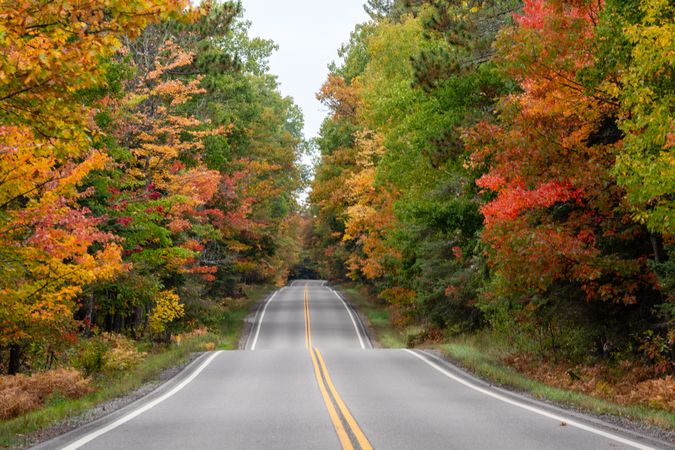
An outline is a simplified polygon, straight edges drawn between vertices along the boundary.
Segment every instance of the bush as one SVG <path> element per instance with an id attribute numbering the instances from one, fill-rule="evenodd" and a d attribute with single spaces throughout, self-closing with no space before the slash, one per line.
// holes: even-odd
<path id="1" fill-rule="evenodd" d="M 0 376 L 0 420 L 6 420 L 20 415 L 43 405 L 47 399 L 57 394 L 67 398 L 77 398 L 85 395 L 93 391 L 89 379 L 84 377 L 80 372 L 74 369 L 57 369 L 28 376 L 24 375 Z"/>
<path id="2" fill-rule="evenodd" d="M 102 372 L 105 364 L 105 353 L 108 351 L 109 347 L 108 343 L 98 337 L 94 337 L 89 339 L 83 340 L 79 343 L 76 355 L 72 363 L 77 368 L 82 371 L 88 376 L 93 374 Z"/>
<path id="3" fill-rule="evenodd" d="M 139 352 L 134 343 L 123 335 L 111 333 L 103 333 L 102 337 L 107 341 L 110 346 L 104 355 L 104 370 L 113 371 L 119 370 L 122 371 L 132 369 L 146 356 L 146 352 Z"/>
<path id="4" fill-rule="evenodd" d="M 184 316 L 184 306 L 180 301 L 180 297 L 172 290 L 159 291 L 155 299 L 155 306 L 149 318 L 149 323 L 150 329 L 153 333 L 158 335 L 164 333 L 167 324 Z"/>
<path id="5" fill-rule="evenodd" d="M 129 339 L 122 335 L 113 333 L 102 333 L 101 335 L 82 341 L 79 347 L 79 350 L 73 363 L 78 369 L 82 370 L 85 374 L 90 375 L 106 371 L 120 371 L 132 369 L 146 356 L 146 353 L 138 351 L 134 343 Z"/>

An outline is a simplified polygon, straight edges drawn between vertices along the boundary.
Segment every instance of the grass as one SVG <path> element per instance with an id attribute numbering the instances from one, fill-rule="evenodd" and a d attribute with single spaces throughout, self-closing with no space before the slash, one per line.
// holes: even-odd
<path id="1" fill-rule="evenodd" d="M 373 338 L 384 347 L 389 348 L 405 348 L 407 345 L 407 338 L 410 330 L 401 330 L 395 327 L 392 323 L 389 312 L 385 306 L 368 297 L 358 285 L 350 283 L 336 285 L 337 289 L 346 294 L 350 301 L 366 318 L 374 334 Z"/>
<path id="2" fill-rule="evenodd" d="M 667 430 L 675 430 L 675 413 L 640 405 L 625 406 L 579 392 L 553 387 L 529 378 L 502 362 L 503 358 L 513 351 L 501 341 L 488 333 L 473 334 L 449 338 L 444 343 L 428 347 L 440 350 L 447 359 L 488 381 L 519 391 L 527 393 L 536 398 L 553 402 L 594 414 L 618 416 L 658 426 Z M 401 330 L 393 326 L 386 306 L 367 296 L 359 286 L 351 283 L 336 286 L 339 290 L 347 295 L 349 299 L 369 321 L 375 339 L 385 348 L 405 348 L 409 336 L 419 330 L 412 327 Z"/>
<path id="3" fill-rule="evenodd" d="M 272 286 L 257 286 L 249 288 L 246 292 L 248 299 L 228 310 L 222 332 L 217 334 L 209 333 L 184 339 L 180 345 L 172 345 L 150 354 L 140 362 L 136 368 L 130 371 L 122 372 L 101 376 L 93 381 L 97 391 L 78 399 L 66 399 L 56 395 L 42 408 L 13 419 L 0 422 L 0 448 L 8 448 L 27 445 L 30 434 L 49 427 L 63 420 L 78 416 L 101 403 L 130 393 L 147 383 L 158 381 L 164 370 L 185 364 L 195 352 L 203 352 L 207 343 L 215 343 L 218 349 L 232 350 L 237 348 L 244 320 L 252 305 L 270 292 Z"/>
<path id="4" fill-rule="evenodd" d="M 226 322 L 226 331 L 220 335 L 218 348 L 222 350 L 233 350 L 238 348 L 245 317 L 249 314 L 251 306 L 261 300 L 272 291 L 277 288 L 270 285 L 254 285 L 246 288 L 245 292 L 247 299 L 245 302 L 230 310 Z"/>
<path id="5" fill-rule="evenodd" d="M 507 365 L 501 362 L 501 358 L 506 355 L 506 350 L 499 345 L 491 348 L 489 342 L 490 338 L 488 334 L 454 337 L 446 343 L 439 346 L 444 356 L 475 374 L 494 383 L 519 391 L 528 393 L 538 399 L 551 401 L 576 408 L 583 411 L 601 415 L 613 415 L 652 424 L 668 430 L 675 430 L 675 413 L 639 405 L 622 405 L 582 393 L 550 386 L 538 381 L 528 378 Z"/>

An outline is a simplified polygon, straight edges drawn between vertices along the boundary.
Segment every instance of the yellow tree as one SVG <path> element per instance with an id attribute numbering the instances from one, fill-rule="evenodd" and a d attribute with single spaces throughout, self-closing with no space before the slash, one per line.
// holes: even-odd
<path id="1" fill-rule="evenodd" d="M 386 241 L 387 232 L 391 230 L 396 220 L 394 213 L 394 202 L 398 196 L 397 190 L 393 186 L 376 184 L 377 162 L 385 151 L 382 142 L 382 137 L 374 133 L 362 132 L 357 134 L 356 143 L 357 154 L 356 161 L 356 171 L 347 179 L 348 195 L 347 220 L 345 226 L 344 241 L 356 240 L 356 248 L 347 260 L 348 267 L 351 271 L 351 276 L 356 278 L 360 274 L 371 280 L 382 277 L 384 273 L 383 259 L 387 257 L 397 257 L 401 256 Z"/>
<path id="2" fill-rule="evenodd" d="M 10 349 L 9 373 L 19 370 L 22 347 L 29 342 L 59 342 L 58 338 L 69 331 L 75 298 L 86 284 L 111 277 L 121 269 L 120 250 L 113 237 L 98 230 L 98 221 L 77 202 L 90 193 L 77 188 L 91 171 L 102 168 L 108 160 L 104 153 L 93 149 L 97 131 L 92 119 L 94 112 L 84 101 L 81 92 L 103 86 L 106 72 L 105 61 L 119 48 L 121 36 L 135 37 L 148 23 L 185 11 L 187 0 L 145 0 L 130 2 L 122 0 L 22 0 L 0 3 L 0 347 Z"/>

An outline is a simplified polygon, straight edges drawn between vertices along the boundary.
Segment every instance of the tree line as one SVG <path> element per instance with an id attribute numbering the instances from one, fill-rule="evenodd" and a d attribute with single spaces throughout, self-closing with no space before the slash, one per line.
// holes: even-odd
<path id="1" fill-rule="evenodd" d="M 249 37 L 239 2 L 206 2 L 197 8 L 187 0 L 99 0 L 69 1 L 23 0 L 0 5 L 0 324 L 0 372 L 9 373 L 47 368 L 64 359 L 78 340 L 103 331 L 122 333 L 132 337 L 166 340 L 174 329 L 192 329 L 208 319 L 209 303 L 240 295 L 241 283 L 282 282 L 299 253 L 297 190 L 301 189 L 303 175 L 296 162 L 303 149 L 301 112 L 292 100 L 280 94 L 275 77 L 268 72 L 267 59 L 276 46 L 270 41 Z"/>
<path id="2" fill-rule="evenodd" d="M 642 359 L 663 374 L 675 368 L 675 268 L 673 264 L 675 107 L 673 3 L 661 0 L 468 0 L 369 0 L 366 7 L 371 19 L 355 28 L 317 96 L 331 111 L 316 141 L 320 154 L 311 199 L 314 224 L 312 251 L 323 276 L 335 279 L 350 278 L 368 285 L 391 310 L 396 323 L 424 325 L 419 340 L 487 328 L 520 347 L 575 360 L 628 357 Z"/>

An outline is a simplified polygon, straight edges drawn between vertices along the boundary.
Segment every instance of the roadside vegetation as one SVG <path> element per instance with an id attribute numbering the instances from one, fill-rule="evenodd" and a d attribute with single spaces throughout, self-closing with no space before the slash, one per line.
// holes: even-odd
<path id="1" fill-rule="evenodd" d="M 372 19 L 356 27 L 318 95 L 330 111 L 316 142 L 320 155 L 310 197 L 314 219 L 312 249 L 316 270 L 327 280 L 357 282 L 376 300 L 375 306 L 358 301 L 386 346 L 438 345 L 455 360 L 509 384 L 556 392 L 572 389 L 589 402 L 633 405 L 630 413 L 612 406 L 617 413 L 639 415 L 638 408 L 659 409 L 652 421 L 671 427 L 675 403 L 675 273 L 673 264 L 675 171 L 673 167 L 675 88 L 673 81 L 673 3 L 659 0 L 614 1 L 530 0 L 451 1 L 369 0 L 366 6 Z"/>
<path id="2" fill-rule="evenodd" d="M 89 349 L 84 360 L 73 364 L 76 369 L 55 369 L 30 375 L 0 376 L 0 448 L 26 445 L 34 437 L 30 434 L 85 413 L 103 402 L 127 395 L 149 383 L 157 383 L 165 370 L 181 367 L 203 352 L 213 350 L 238 350 L 244 319 L 251 311 L 253 305 L 260 301 L 275 288 L 272 284 L 246 288 L 246 296 L 238 300 L 223 302 L 219 317 L 214 319 L 215 326 L 209 329 L 203 326 L 190 331 L 174 335 L 169 343 L 137 342 L 119 334 L 102 336 L 85 342 Z"/>
<path id="3" fill-rule="evenodd" d="M 646 375 L 634 372 L 649 370 L 643 366 L 636 366 L 627 361 L 617 364 L 574 365 L 561 361 L 550 363 L 520 353 L 499 335 L 488 329 L 476 333 L 459 335 L 448 338 L 437 336 L 424 341 L 418 341 L 420 326 L 395 326 L 391 320 L 390 306 L 373 295 L 367 287 L 351 282 L 335 285 L 358 309 L 365 318 L 376 344 L 386 348 L 407 348 L 416 347 L 440 352 L 445 358 L 479 377 L 492 383 L 548 401 L 597 415 L 611 415 L 650 424 L 671 432 L 675 431 L 675 410 L 673 406 L 674 390 L 670 378 L 653 378 L 650 373 Z M 627 371 L 625 365 L 631 365 Z"/>
<path id="4" fill-rule="evenodd" d="M 303 236 L 297 194 L 304 184 L 299 159 L 303 152 L 302 115 L 291 99 L 282 96 L 266 62 L 276 46 L 273 42 L 249 36 L 239 2 L 171 0 L 50 1 L 30 0 L 0 6 L 0 346 L 0 444 L 135 388 L 156 377 L 166 368 L 181 364 L 194 352 L 236 347 L 244 315 L 261 290 L 284 283 L 292 265 L 300 256 Z"/>

